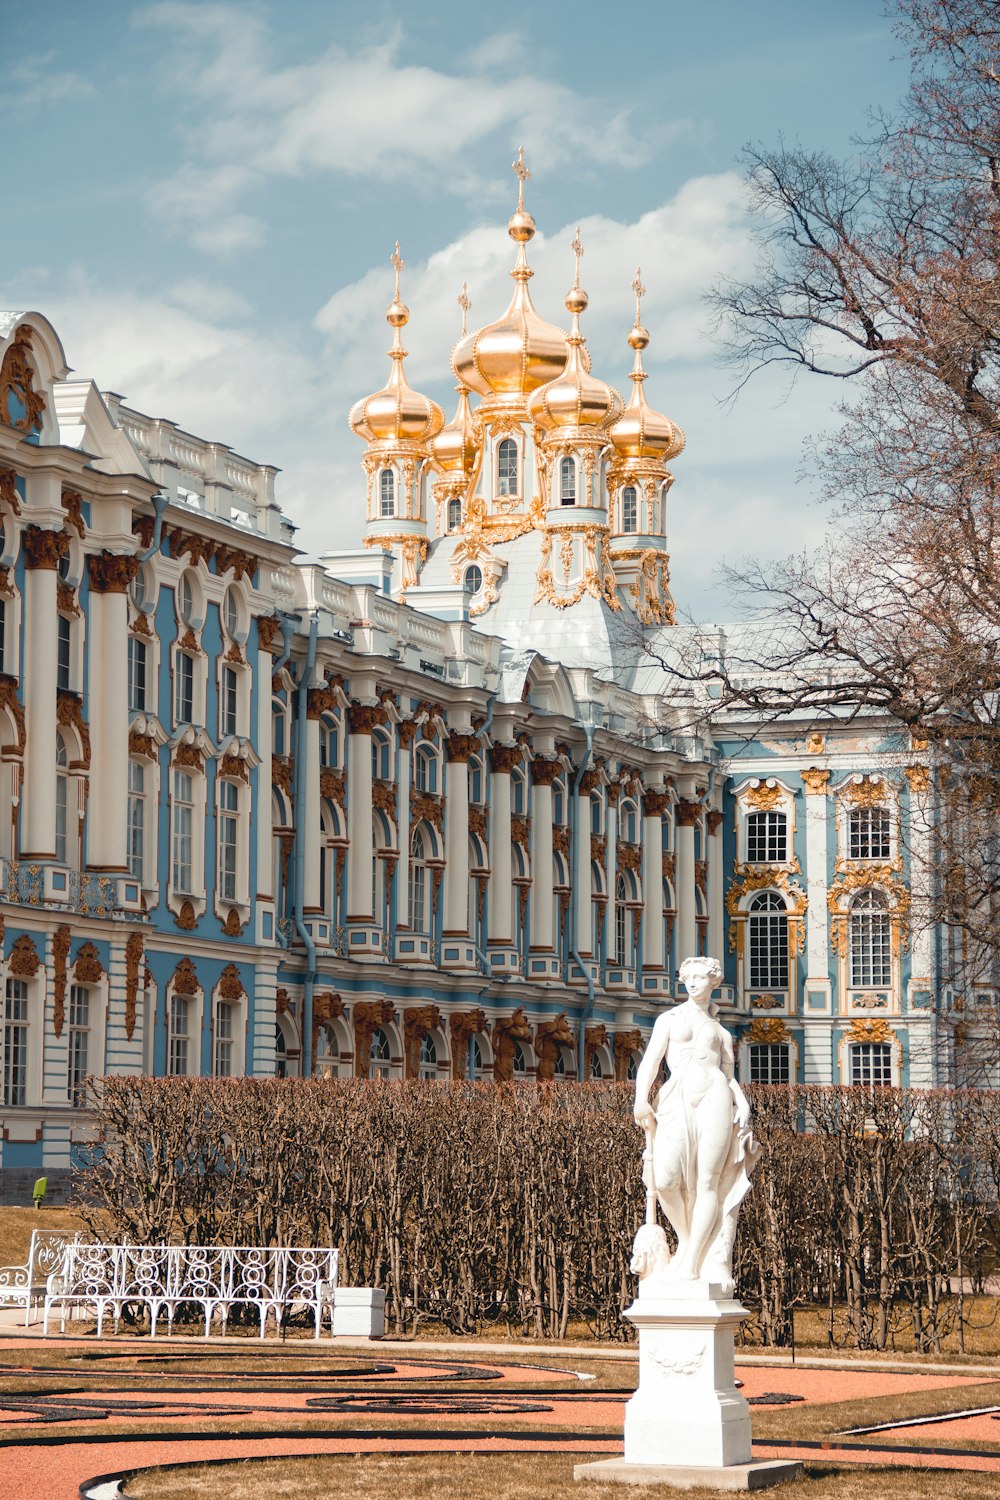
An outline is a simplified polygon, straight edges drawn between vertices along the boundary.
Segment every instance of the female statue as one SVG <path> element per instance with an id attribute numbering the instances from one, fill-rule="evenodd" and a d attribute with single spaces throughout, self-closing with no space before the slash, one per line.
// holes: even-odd
<path id="1" fill-rule="evenodd" d="M 749 1188 L 759 1149 L 752 1136 L 749 1104 L 734 1076 L 734 1052 L 730 1035 L 717 1020 L 710 993 L 723 977 L 720 964 L 714 958 L 690 957 L 681 964 L 680 977 L 688 993 L 687 1001 L 658 1017 L 637 1073 L 634 1116 L 647 1135 L 643 1177 L 647 1187 L 647 1223 L 637 1235 L 633 1268 L 641 1275 L 720 1283 L 727 1294 L 733 1291 L 732 1254 L 738 1208 Z M 665 1234 L 654 1223 L 657 1200 L 679 1241 L 674 1257 L 668 1261 Z M 649 1093 L 665 1060 L 670 1075 L 652 1105 Z"/>

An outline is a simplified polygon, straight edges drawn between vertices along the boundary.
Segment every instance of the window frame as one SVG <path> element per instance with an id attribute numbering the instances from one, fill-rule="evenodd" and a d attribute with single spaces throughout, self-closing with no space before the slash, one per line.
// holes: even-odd
<path id="1" fill-rule="evenodd" d="M 516 498 L 520 496 L 520 455 L 518 443 L 511 437 L 506 436 L 499 441 L 496 448 L 495 469 L 496 497 L 501 498 Z M 507 460 L 514 459 L 512 464 Z"/>

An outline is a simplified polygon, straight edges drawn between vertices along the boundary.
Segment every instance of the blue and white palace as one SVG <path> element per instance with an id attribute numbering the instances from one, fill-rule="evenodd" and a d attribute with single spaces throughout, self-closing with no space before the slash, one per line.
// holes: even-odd
<path id="1" fill-rule="evenodd" d="M 57 331 L 37 312 L 0 313 L 0 931 L 2 935 L 2 1163 L 7 1181 L 65 1167 L 87 1130 L 83 1084 L 90 1073 L 592 1078 L 629 1077 L 656 1012 L 674 1000 L 680 959 L 710 951 L 727 965 L 721 1000 L 745 1080 L 937 1085 L 956 1081 L 956 1025 L 925 906 L 933 780 L 925 752 L 884 721 L 754 724 L 700 718 L 658 662 L 680 637 L 669 587 L 667 498 L 684 434 L 647 400 L 640 285 L 621 375 L 632 360 L 628 401 L 591 371 L 578 266 L 561 324 L 546 323 L 532 304 L 523 181 L 511 224 L 513 298 L 498 320 L 461 336 L 452 360 L 459 395 L 452 419 L 408 384 L 398 255 L 387 383 L 351 411 L 367 487 L 360 550 L 303 560 L 275 498 L 275 470 L 136 410 L 69 373 Z M 725 631 L 701 634 L 706 660 L 726 648 Z"/>

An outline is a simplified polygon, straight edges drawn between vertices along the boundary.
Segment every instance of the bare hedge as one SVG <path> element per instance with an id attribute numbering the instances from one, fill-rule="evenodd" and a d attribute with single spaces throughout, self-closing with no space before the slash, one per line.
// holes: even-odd
<path id="1" fill-rule="evenodd" d="M 635 1292 L 628 1259 L 643 1205 L 639 1157 L 641 1138 L 632 1120 L 630 1089 L 608 1084 L 545 1088 L 357 1080 L 231 1080 L 110 1077 L 94 1086 L 98 1140 L 77 1169 L 78 1198 L 91 1227 L 134 1241 L 339 1245 L 345 1282 L 385 1287 L 389 1329 L 409 1333 L 431 1319 L 460 1334 L 495 1325 L 557 1339 L 583 1321 L 600 1337 L 629 1338 L 621 1313 Z M 741 1215 L 736 1254 L 738 1292 L 754 1314 L 746 1335 L 772 1345 L 790 1342 L 795 1307 L 823 1308 L 831 1344 L 886 1349 L 904 1332 L 930 1352 L 957 1326 L 960 1345 L 973 1313 L 969 1296 L 997 1266 L 1000 1171 L 1000 1093 L 798 1088 L 750 1089 L 763 1155 Z"/>

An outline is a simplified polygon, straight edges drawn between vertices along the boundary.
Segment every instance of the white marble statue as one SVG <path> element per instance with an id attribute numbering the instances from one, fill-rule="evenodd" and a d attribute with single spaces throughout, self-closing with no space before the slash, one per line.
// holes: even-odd
<path id="1" fill-rule="evenodd" d="M 747 1192 L 759 1152 L 751 1131 L 749 1104 L 734 1076 L 734 1054 L 731 1036 L 718 1021 L 710 995 L 723 976 L 720 963 L 713 958 L 689 957 L 681 965 L 680 978 L 688 993 L 687 1001 L 658 1017 L 637 1073 L 634 1113 L 637 1124 L 645 1131 L 644 1179 L 647 1190 L 647 1221 L 636 1236 L 632 1268 L 644 1282 L 643 1292 L 658 1294 L 663 1283 L 698 1281 L 719 1285 L 726 1296 L 733 1292 L 732 1258 L 738 1208 Z M 671 1258 L 664 1230 L 655 1223 L 657 1200 L 677 1237 L 677 1250 Z M 664 1059 L 670 1075 L 651 1104 L 650 1093 Z"/>

